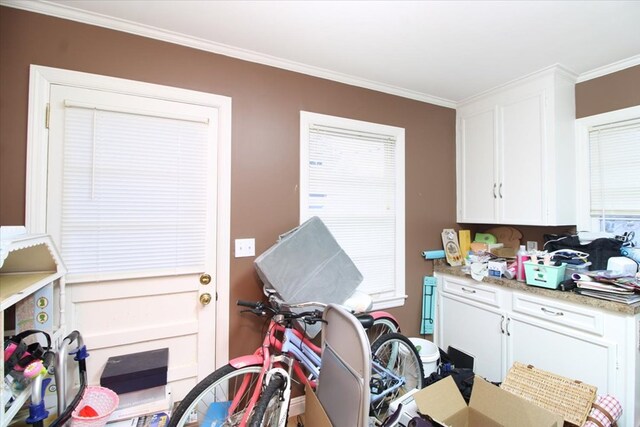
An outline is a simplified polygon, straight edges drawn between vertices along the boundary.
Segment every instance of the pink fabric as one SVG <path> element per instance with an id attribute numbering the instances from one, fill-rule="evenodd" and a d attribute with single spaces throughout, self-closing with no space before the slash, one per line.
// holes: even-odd
<path id="1" fill-rule="evenodd" d="M 622 413 L 622 407 L 619 401 L 614 397 L 610 395 L 605 395 L 603 396 L 598 396 L 595 402 L 598 405 L 608 412 L 608 413 L 614 421 L 618 420 Z M 612 424 L 608 417 L 600 411 L 600 409 L 593 407 L 590 412 L 589 417 L 596 419 L 605 427 L 611 426 Z M 597 424 L 591 421 L 587 420 L 583 427 L 597 427 Z"/>

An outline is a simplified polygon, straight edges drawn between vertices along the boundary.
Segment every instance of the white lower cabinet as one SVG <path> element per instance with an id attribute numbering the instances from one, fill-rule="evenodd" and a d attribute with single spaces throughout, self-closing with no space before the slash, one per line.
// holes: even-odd
<path id="1" fill-rule="evenodd" d="M 460 277 L 438 274 L 438 288 L 437 319 L 435 343 L 445 351 L 450 345 L 475 357 L 475 373 L 491 381 L 502 381 L 513 363 L 517 361 L 569 378 L 597 386 L 599 395 L 610 394 L 619 399 L 623 407 L 623 414 L 617 425 L 621 427 L 640 427 L 640 315 L 627 315 L 494 285 L 481 283 Z"/>
<path id="2" fill-rule="evenodd" d="M 599 391 L 606 390 L 614 390 L 615 386 L 617 347 L 615 343 L 540 322 L 525 316 L 510 314 L 508 318 L 507 365 L 510 366 L 516 361 L 532 365 L 540 369 L 559 374 L 568 378 L 575 379 L 597 387 Z"/>
<path id="3" fill-rule="evenodd" d="M 503 353 L 502 348 L 504 339 L 500 329 L 504 321 L 504 315 L 498 310 L 451 295 L 443 293 L 440 301 L 441 307 L 440 325 L 446 325 L 446 333 L 442 335 L 442 339 L 439 344 L 441 348 L 446 349 L 451 346 L 470 354 L 474 357 L 474 372 L 491 381 L 499 381 L 502 377 Z"/>

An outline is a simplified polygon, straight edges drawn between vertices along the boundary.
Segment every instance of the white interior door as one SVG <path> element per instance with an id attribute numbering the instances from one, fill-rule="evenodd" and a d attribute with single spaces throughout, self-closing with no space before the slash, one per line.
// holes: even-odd
<path id="1" fill-rule="evenodd" d="M 169 347 L 169 379 L 175 400 L 179 400 L 196 382 L 215 368 L 216 274 L 216 243 L 218 110 L 210 107 L 118 93 L 51 84 L 46 232 L 54 238 L 68 267 L 66 304 L 68 325 L 82 333 L 91 355 L 88 361 L 89 383 L 97 384 L 109 356 Z"/>

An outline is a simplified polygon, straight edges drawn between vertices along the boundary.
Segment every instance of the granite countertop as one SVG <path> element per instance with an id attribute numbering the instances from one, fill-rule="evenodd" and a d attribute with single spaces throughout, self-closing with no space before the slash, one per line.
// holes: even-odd
<path id="1" fill-rule="evenodd" d="M 487 276 L 483 278 L 482 283 L 486 283 L 494 285 L 501 286 L 520 291 L 526 292 L 560 300 L 564 300 L 569 302 L 620 313 L 627 315 L 636 315 L 640 313 L 640 302 L 631 305 L 580 295 L 573 292 L 566 292 L 526 285 L 525 283 L 507 279 Z M 464 273 L 461 267 L 454 267 L 450 266 L 443 260 L 434 260 L 434 272 L 471 279 L 471 276 Z"/>

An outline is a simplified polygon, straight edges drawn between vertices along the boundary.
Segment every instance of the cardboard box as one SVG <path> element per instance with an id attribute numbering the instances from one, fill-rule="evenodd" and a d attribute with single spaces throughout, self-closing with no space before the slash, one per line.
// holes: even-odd
<path id="1" fill-rule="evenodd" d="M 452 377 L 447 377 L 417 392 L 414 396 L 419 411 L 448 426 L 455 427 L 562 427 L 564 422 L 561 416 L 548 411 L 524 400 L 476 376 L 469 405 L 468 406 L 459 391 Z"/>
<path id="2" fill-rule="evenodd" d="M 332 427 L 332 424 L 323 408 L 314 391 L 307 385 L 305 388 L 305 410 L 304 419 L 305 427 Z"/>

